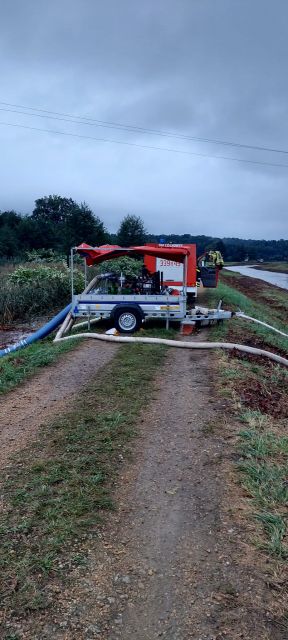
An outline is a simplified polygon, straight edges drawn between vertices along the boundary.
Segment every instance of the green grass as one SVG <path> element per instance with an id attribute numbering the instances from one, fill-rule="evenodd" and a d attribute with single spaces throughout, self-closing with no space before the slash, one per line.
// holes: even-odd
<path id="1" fill-rule="evenodd" d="M 288 475 L 288 438 L 281 414 L 277 417 L 263 412 L 260 404 L 272 394 L 278 394 L 282 399 L 288 382 L 288 373 L 285 368 L 275 365 L 268 365 L 266 360 L 250 360 L 221 355 L 220 360 L 223 365 L 219 368 L 220 388 L 233 399 L 236 415 L 243 426 L 239 434 L 238 451 L 241 461 L 238 465 L 242 486 L 250 499 L 252 517 L 257 525 L 257 537 L 255 544 L 267 553 L 284 562 L 288 559 L 287 529 Z M 225 323 L 211 329 L 210 339 L 230 340 L 257 346 L 260 342 L 262 347 L 272 351 L 275 347 L 284 353 L 288 353 L 288 340 L 254 324 L 236 319 Z M 216 290 L 208 292 L 209 304 L 214 304 L 222 297 L 225 306 L 235 310 L 240 307 L 247 314 L 265 321 L 287 332 L 287 326 L 279 320 L 276 309 L 265 302 L 256 301 L 233 288 L 233 283 L 236 279 L 229 273 L 228 281 L 231 286 L 222 281 Z M 252 391 L 255 387 L 258 406 L 251 408 L 244 403 L 243 390 L 247 389 Z M 281 305 L 286 294 L 281 292 L 278 297 Z M 271 286 L 271 297 L 276 300 Z M 257 394 L 260 389 L 262 398 Z"/>
<path id="2" fill-rule="evenodd" d="M 268 323 L 284 332 L 288 333 L 287 325 L 284 320 L 280 321 L 272 307 L 254 301 L 249 297 L 224 283 L 220 282 L 216 290 L 211 290 L 207 293 L 208 299 L 211 306 L 216 306 L 220 298 L 223 300 L 223 307 L 235 311 L 240 309 L 246 314 Z M 210 335 L 216 338 L 224 339 L 230 327 L 243 328 L 248 337 L 255 335 L 266 342 L 267 346 L 276 347 L 288 353 L 288 338 L 281 336 L 266 328 L 246 320 L 234 318 L 230 321 L 225 321 L 213 329 Z"/>
<path id="3" fill-rule="evenodd" d="M 60 416 L 41 433 L 41 441 L 15 458 L 15 462 L 3 479 L 4 485 L 1 489 L 4 505 L 1 518 L 0 536 L 1 540 L 0 559 L 2 590 L 2 606 L 8 619 L 10 611 L 29 612 L 47 607 L 54 598 L 48 584 L 67 582 L 71 568 L 85 566 L 86 553 L 82 545 L 88 537 L 97 537 L 99 521 L 104 510 L 113 508 L 111 493 L 122 458 L 129 455 L 128 441 L 135 432 L 138 416 L 149 401 L 156 372 L 164 361 L 166 350 L 163 346 L 134 345 L 121 346 L 111 364 L 85 388 L 67 413 Z"/>
<path id="4" fill-rule="evenodd" d="M 66 341 L 59 343 L 53 343 L 51 338 L 36 343 L 16 352 L 6 356 L 0 359 L 0 394 L 4 394 L 14 388 L 33 375 L 42 367 L 46 366 L 56 361 L 61 355 L 70 351 L 75 348 L 80 341 Z"/>
<path id="5" fill-rule="evenodd" d="M 265 297 L 266 300 L 267 298 L 268 305 L 270 301 L 272 304 L 276 302 L 279 306 L 279 314 L 281 313 L 283 319 L 283 316 L 282 307 L 288 311 L 288 299 L 287 292 L 283 290 L 282 291 L 274 287 L 273 289 L 269 288 L 264 288 L 263 292 Z M 276 310 L 274 307 L 274 312 L 275 314 Z"/>
<path id="6" fill-rule="evenodd" d="M 255 518 L 261 526 L 266 540 L 256 543 L 271 554 L 283 560 L 288 558 L 287 529 L 287 519 L 288 487 L 287 481 L 288 473 L 288 436 L 276 433 L 268 428 L 267 416 L 261 416 L 260 412 L 246 412 L 241 419 L 248 424 L 250 428 L 240 432 L 240 438 L 239 451 L 243 460 L 239 465 L 239 469 L 242 475 L 242 485 L 253 499 L 253 503 L 256 508 Z"/>
<path id="7" fill-rule="evenodd" d="M 243 452 L 245 456 L 260 459 L 278 454 L 286 456 L 288 459 L 288 436 L 277 436 L 274 432 L 268 431 L 262 433 L 255 430 L 247 430 L 239 432 L 242 440 Z"/>
<path id="8" fill-rule="evenodd" d="M 263 545 L 258 545 L 261 547 L 272 555 L 280 559 L 284 560 L 288 558 L 288 547 L 283 545 L 283 539 L 287 532 L 287 526 L 282 516 L 272 513 L 266 512 L 264 513 L 260 513 L 256 515 L 256 519 L 261 523 L 268 539 L 268 542 Z"/>
<path id="9" fill-rule="evenodd" d="M 283 322 L 287 316 L 288 308 L 288 300 L 287 291 L 276 287 L 262 281 L 255 284 L 255 290 L 251 286 L 251 279 L 247 278 L 235 272 L 226 271 L 221 273 L 220 285 L 225 284 L 233 287 L 236 292 L 240 292 L 246 281 L 252 295 L 246 295 L 242 292 L 246 299 L 246 300 L 242 298 L 242 303 L 247 305 L 247 299 L 253 303 L 254 309 L 256 303 L 256 309 L 263 314 L 271 312 L 276 321 Z"/>

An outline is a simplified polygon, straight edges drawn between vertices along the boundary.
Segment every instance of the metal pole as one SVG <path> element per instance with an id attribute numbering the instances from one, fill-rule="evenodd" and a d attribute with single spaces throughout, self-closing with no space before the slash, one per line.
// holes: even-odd
<path id="1" fill-rule="evenodd" d="M 166 330 L 169 330 L 169 326 L 170 310 L 169 299 L 169 295 L 167 292 L 167 307 L 166 324 Z"/>
<path id="2" fill-rule="evenodd" d="M 73 302 L 74 290 L 74 249 L 73 247 L 71 248 L 70 259 L 71 278 L 71 286 L 72 300 Z"/>
<path id="3" fill-rule="evenodd" d="M 187 295 L 187 280 L 188 262 L 188 256 L 186 255 L 184 259 L 183 268 L 183 294 L 186 295 Z"/>
<path id="4" fill-rule="evenodd" d="M 85 286 L 85 290 L 87 286 L 87 263 L 85 257 L 84 259 L 84 274 Z"/>
<path id="5" fill-rule="evenodd" d="M 183 268 L 183 286 L 184 306 L 184 313 L 186 317 L 187 305 L 187 285 L 188 265 L 188 256 L 186 255 L 184 259 Z"/>

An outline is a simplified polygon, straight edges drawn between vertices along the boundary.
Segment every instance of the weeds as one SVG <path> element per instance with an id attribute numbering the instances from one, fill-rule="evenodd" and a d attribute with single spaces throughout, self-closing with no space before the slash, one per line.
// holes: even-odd
<path id="1" fill-rule="evenodd" d="M 67 304 L 71 297 L 70 270 L 64 265 L 57 266 L 37 265 L 32 266 L 29 263 L 29 266 L 21 265 L 6 277 L 2 279 L 0 287 L 0 322 L 4 324 L 19 319 L 26 320 L 36 315 L 43 314 Z M 75 270 L 74 275 L 75 291 L 82 291 L 84 284 L 84 275 L 79 271 Z"/>

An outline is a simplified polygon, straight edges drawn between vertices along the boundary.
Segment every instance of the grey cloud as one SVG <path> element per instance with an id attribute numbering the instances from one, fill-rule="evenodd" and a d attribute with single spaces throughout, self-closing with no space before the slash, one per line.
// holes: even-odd
<path id="1" fill-rule="evenodd" d="M 286 0 L 185 0 L 105 0 L 25 0 L 4 1 L 0 9 L 0 48 L 1 100 L 59 111 L 195 136 L 229 140 L 288 149 L 287 113 L 288 93 L 286 78 L 288 6 Z M 117 228 L 121 216 L 129 210 L 143 216 L 147 227 L 153 231 L 171 231 L 250 236 L 279 237 L 287 235 L 286 206 L 288 191 L 287 170 L 146 150 L 46 134 L 0 126 L 0 142 L 6 153 L 0 155 L 0 208 L 15 207 L 23 211 L 31 210 L 35 198 L 45 193 L 57 192 L 88 201 L 99 213 L 103 212 L 111 228 Z M 89 136 L 111 138 L 145 145 L 171 147 L 186 151 L 288 164 L 288 157 L 239 149 L 84 126 L 0 112 L 0 120 L 52 130 L 56 129 Z"/>

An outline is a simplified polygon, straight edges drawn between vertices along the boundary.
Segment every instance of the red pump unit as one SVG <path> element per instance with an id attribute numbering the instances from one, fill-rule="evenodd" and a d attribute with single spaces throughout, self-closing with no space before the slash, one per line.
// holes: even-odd
<path id="1" fill-rule="evenodd" d="M 180 290 L 183 285 L 183 264 L 172 256 L 164 256 L 157 254 L 159 255 L 144 255 L 144 263 L 149 272 L 153 273 L 159 271 L 163 273 L 163 284 L 169 287 Z M 161 250 L 162 248 L 164 254 L 166 248 L 171 251 L 173 248 L 177 253 L 177 248 L 183 249 L 183 248 L 187 249 L 188 256 L 187 263 L 187 293 L 194 294 L 196 297 L 197 287 L 197 272 L 196 249 L 196 244 L 164 244 L 148 243 L 146 247 L 153 247 Z"/>

